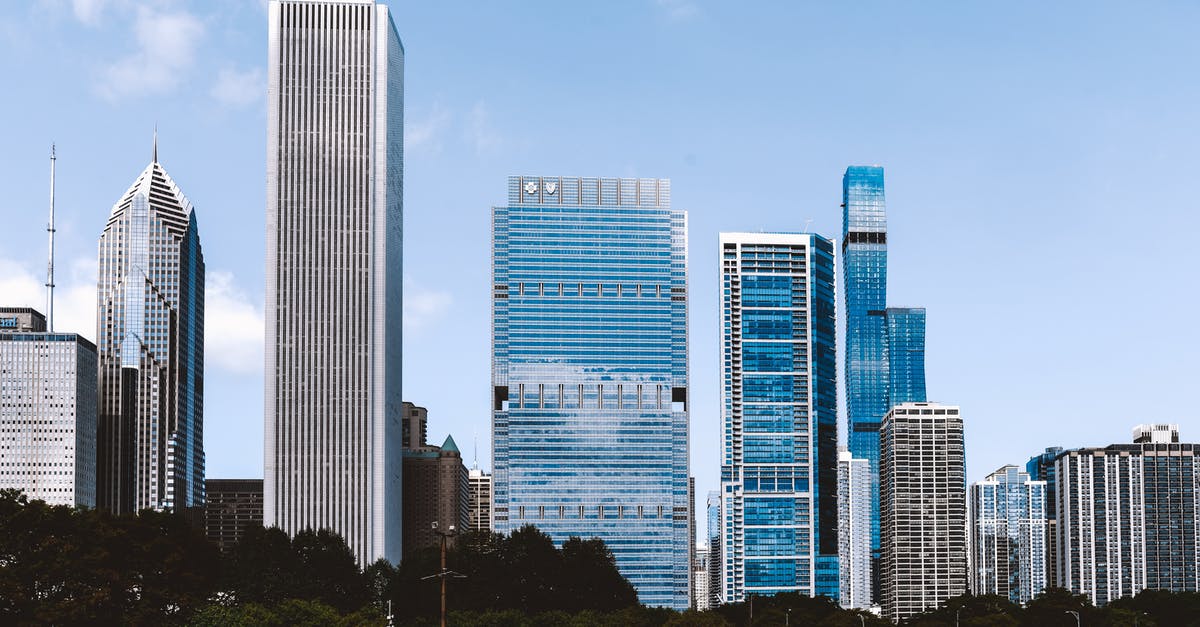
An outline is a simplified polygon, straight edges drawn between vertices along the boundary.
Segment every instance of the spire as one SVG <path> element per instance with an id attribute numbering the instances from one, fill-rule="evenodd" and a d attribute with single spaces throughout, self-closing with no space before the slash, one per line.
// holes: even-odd
<path id="1" fill-rule="evenodd" d="M 47 289 L 47 328 L 50 332 L 54 332 L 54 236 L 55 232 L 54 221 L 54 210 L 56 149 L 52 142 L 50 161 L 50 184 L 49 207 L 49 220 L 47 228 L 49 243 L 47 271 L 47 281 L 45 285 Z"/>
<path id="2" fill-rule="evenodd" d="M 155 124 L 153 134 L 153 156 L 152 163 L 158 163 L 157 148 L 157 124 Z"/>

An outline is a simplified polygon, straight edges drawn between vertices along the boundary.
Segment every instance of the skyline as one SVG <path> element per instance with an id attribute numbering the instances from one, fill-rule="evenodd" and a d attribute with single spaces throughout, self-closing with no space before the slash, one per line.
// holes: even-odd
<path id="1" fill-rule="evenodd" d="M 847 165 L 878 162 L 888 170 L 890 305 L 927 307 L 929 398 L 965 408 L 968 482 L 1055 445 L 1070 448 L 1124 442 L 1131 425 L 1166 418 L 1192 439 L 1197 423 L 1186 392 L 1195 374 L 1182 360 L 1200 341 L 1187 315 L 1199 302 L 1184 291 L 1197 258 L 1185 236 L 1200 224 L 1188 182 L 1200 162 L 1193 150 L 1200 126 L 1188 107 L 1200 89 L 1182 80 L 1200 49 L 1186 38 L 1197 9 L 1036 13 L 1036 17 L 957 7 L 920 16 L 884 6 L 860 15 L 852 8 L 778 7 L 794 15 L 767 17 L 727 7 L 649 2 L 614 16 L 580 6 L 571 25 L 594 27 L 575 33 L 533 6 L 460 12 L 438 7 L 395 6 L 397 25 L 408 51 L 407 290 L 406 399 L 437 413 L 429 439 L 477 437 L 488 468 L 487 252 L 488 209 L 503 200 L 505 177 L 524 171 L 671 177 L 676 206 L 691 214 L 692 467 L 700 495 L 716 486 L 720 421 L 716 238 L 719 231 L 804 230 L 839 239 L 838 178 Z M 261 356 L 244 344 L 262 341 L 266 15 L 255 3 L 216 4 L 109 5 L 95 15 L 52 3 L 0 8 L 2 67 L 28 90 L 47 95 L 0 104 L 10 142 L 0 161 L 6 196 L 0 203 L 0 293 L 41 310 L 49 146 L 58 142 L 58 329 L 95 339 L 94 323 L 81 322 L 75 302 L 94 305 L 96 242 L 111 203 L 111 191 L 151 154 L 149 119 L 160 121 L 160 157 L 202 212 L 200 227 L 210 273 L 206 433 L 210 477 L 256 477 L 261 475 Z M 118 76 L 155 46 L 166 46 L 179 76 L 196 80 L 196 90 L 99 92 L 91 75 Z M 613 70 L 574 80 L 564 70 L 604 68 L 601 53 L 616 53 L 614 64 L 641 58 L 664 77 L 661 85 L 618 82 Z M 189 53 L 146 34 L 152 24 L 167 24 L 195 44 Z M 479 253 L 450 260 L 436 253 L 451 232 Z M 467 385 L 437 385 L 450 366 L 440 353 L 457 354 Z M 821 30 L 855 19 L 855 50 Z M 712 104 L 701 66 L 730 83 Z M 596 127 L 563 127 L 575 115 L 591 115 Z M 237 80 L 264 93 L 245 104 Z M 877 62 L 867 81 L 842 76 Z M 1013 398 L 1039 414 L 1012 417 Z M 498 37 L 513 31 L 537 34 L 537 42 Z M 801 24 L 800 44 L 787 43 L 789 24 Z M 129 43 L 107 49 L 108 34 L 122 34 Z M 800 74 L 799 88 L 768 78 Z M 32 55 L 43 38 L 58 54 Z M 550 42 L 563 54 L 546 58 Z"/>

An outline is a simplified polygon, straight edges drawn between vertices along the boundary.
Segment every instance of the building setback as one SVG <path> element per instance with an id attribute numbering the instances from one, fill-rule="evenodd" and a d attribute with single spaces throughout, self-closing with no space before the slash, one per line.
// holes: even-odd
<path id="1" fill-rule="evenodd" d="M 972 541 L 971 588 L 975 595 L 999 595 L 1021 605 L 1026 604 L 1047 587 L 1046 570 L 1046 482 L 1033 480 L 1016 466 L 1006 465 L 970 487 L 970 506 Z"/>
<path id="2" fill-rule="evenodd" d="M 870 525 L 870 472 L 868 460 L 855 458 L 848 450 L 840 450 L 838 457 L 838 546 L 840 582 L 839 591 L 839 603 L 843 608 L 868 609 L 872 607 Z"/>
<path id="3" fill-rule="evenodd" d="M 619 571 L 630 580 L 644 604 L 686 610 L 690 597 L 688 470 L 687 273 L 687 214 L 670 208 L 670 185 L 668 180 L 515 176 L 508 180 L 508 205 L 493 209 L 493 526 L 502 534 L 532 523 L 560 544 L 570 536 L 599 537 L 613 550 Z"/>
<path id="4" fill-rule="evenodd" d="M 199 238 L 196 211 L 159 162 L 156 141 L 153 160 L 115 204 L 99 241 L 99 271 L 97 293 L 98 411 L 97 456 L 97 506 L 121 514 L 147 509 L 169 509 L 203 517 L 205 460 L 203 444 L 204 312 L 205 266 Z"/>
<path id="5" fill-rule="evenodd" d="M 309 528 L 328 528 L 342 535 L 362 566 L 381 558 L 399 564 L 402 552 L 402 466 L 401 417 L 403 82 L 403 48 L 387 7 L 368 0 L 334 2 L 273 0 L 268 7 L 268 113 L 264 470 L 264 520 L 290 534 Z"/>
<path id="6" fill-rule="evenodd" d="M 1141 425 L 1133 431 L 1137 443 L 1064 451 L 1055 460 L 1058 531 L 1058 586 L 1089 596 L 1095 605 L 1104 605 L 1118 598 L 1138 595 L 1144 589 L 1197 592 L 1197 565 L 1200 561 L 1197 481 L 1200 476 L 1200 461 L 1195 444 L 1180 443 L 1176 425 Z"/>
<path id="7" fill-rule="evenodd" d="M 898 622 L 922 612 L 940 607 L 947 599 L 966 593 L 968 580 L 967 518 L 963 426 L 958 407 L 932 403 L 902 403 L 888 412 L 881 427 L 880 454 L 882 565 L 881 573 L 883 617 Z"/>
<path id="8" fill-rule="evenodd" d="M 208 541 L 215 543 L 222 552 L 229 552 L 239 543 L 248 528 L 263 527 L 263 479 L 206 479 L 205 531 Z"/>
<path id="9" fill-rule="evenodd" d="M 0 489 L 19 489 L 31 500 L 41 500 L 50 505 L 95 507 L 96 501 L 97 354 L 93 344 L 75 333 L 46 333 L 45 318 L 38 312 L 29 308 L 0 307 Z"/>
<path id="10" fill-rule="evenodd" d="M 816 234 L 723 233 L 719 236 L 722 276 L 723 417 L 722 510 L 728 513 L 722 526 L 722 595 L 726 602 L 742 602 L 748 594 L 768 595 L 786 591 L 838 598 L 837 481 L 837 377 L 833 247 L 830 241 Z"/>

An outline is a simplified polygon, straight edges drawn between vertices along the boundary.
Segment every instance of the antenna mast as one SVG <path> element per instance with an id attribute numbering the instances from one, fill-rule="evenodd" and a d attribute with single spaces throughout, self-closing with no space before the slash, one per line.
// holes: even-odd
<path id="1" fill-rule="evenodd" d="M 54 236 L 55 232 L 54 221 L 54 213 L 55 205 L 54 201 L 55 187 L 55 166 L 56 160 L 55 147 L 53 143 L 50 158 L 50 198 L 48 231 L 49 247 L 46 288 L 48 288 L 47 299 L 47 327 L 49 332 L 54 332 Z"/>

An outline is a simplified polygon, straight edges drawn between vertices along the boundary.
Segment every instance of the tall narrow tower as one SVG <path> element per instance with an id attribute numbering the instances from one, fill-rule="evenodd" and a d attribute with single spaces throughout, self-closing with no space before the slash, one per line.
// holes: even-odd
<path id="1" fill-rule="evenodd" d="M 159 163 L 156 156 L 114 206 L 99 243 L 97 346 L 99 366 L 97 450 L 97 506 L 120 514 L 147 508 L 183 511 L 204 506 L 203 392 L 204 308 L 205 268 L 195 213 L 190 202 Z"/>
<path id="2" fill-rule="evenodd" d="M 397 564 L 401 556 L 401 382 L 403 47 L 387 8 L 370 0 L 317 1 L 287 0 L 270 3 L 269 18 L 264 475 L 264 522 L 293 534 L 307 528 L 328 528 L 341 533 L 362 565 L 383 557 Z"/>

